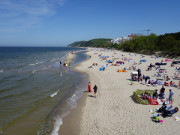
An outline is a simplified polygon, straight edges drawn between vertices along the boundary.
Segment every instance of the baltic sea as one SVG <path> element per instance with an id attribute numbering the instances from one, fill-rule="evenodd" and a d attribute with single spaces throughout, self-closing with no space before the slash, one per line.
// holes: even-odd
<path id="1" fill-rule="evenodd" d="M 69 113 L 72 109 L 76 107 L 77 101 L 81 96 L 86 87 L 87 79 L 88 79 L 86 74 L 79 73 L 74 71 L 70 68 L 66 68 L 59 65 L 60 59 L 63 62 L 66 57 L 66 54 L 72 51 L 80 50 L 84 50 L 84 52 L 79 52 L 71 65 L 75 65 L 89 58 L 84 53 L 85 49 L 65 47 L 0 47 L 0 134 L 12 134 L 16 135 L 49 134 L 56 134 L 59 128 L 62 123 L 62 118 Z"/>

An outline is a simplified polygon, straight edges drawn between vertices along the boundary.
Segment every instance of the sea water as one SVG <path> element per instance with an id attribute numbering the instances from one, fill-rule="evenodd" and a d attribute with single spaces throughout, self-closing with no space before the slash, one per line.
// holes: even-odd
<path id="1" fill-rule="evenodd" d="M 67 53 L 78 50 L 85 50 L 85 49 L 65 47 L 0 47 L 0 134 L 11 135 L 9 134 L 18 135 L 47 134 L 57 135 L 61 124 L 62 124 L 62 118 L 68 114 L 69 114 L 71 110 L 77 106 L 77 101 L 81 96 L 86 87 L 88 80 L 87 76 L 88 75 L 73 71 L 72 68 L 60 66 L 60 59 L 63 63 Z M 79 52 L 71 65 L 75 65 L 89 58 L 83 52 Z"/>

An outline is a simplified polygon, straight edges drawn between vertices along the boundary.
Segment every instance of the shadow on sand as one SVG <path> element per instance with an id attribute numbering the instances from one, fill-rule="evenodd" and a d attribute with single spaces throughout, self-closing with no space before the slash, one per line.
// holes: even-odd
<path id="1" fill-rule="evenodd" d="M 92 97 L 96 98 L 96 97 L 92 95 L 88 95 L 88 97 Z"/>
<path id="2" fill-rule="evenodd" d="M 89 93 L 89 91 L 85 91 L 83 92 Z"/>

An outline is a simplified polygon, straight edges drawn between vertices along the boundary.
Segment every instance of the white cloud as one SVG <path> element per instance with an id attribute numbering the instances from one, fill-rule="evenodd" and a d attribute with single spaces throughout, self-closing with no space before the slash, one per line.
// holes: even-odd
<path id="1" fill-rule="evenodd" d="M 16 30 L 17 28 L 14 27 L 18 27 L 24 28 L 32 26 L 36 24 L 40 24 L 43 20 L 42 21 L 42 17 L 49 16 L 51 16 L 55 14 L 57 9 L 62 6 L 63 6 L 66 0 L 0 0 L 0 32 L 5 31 L 7 27 L 7 29 L 9 29 L 11 28 Z"/>

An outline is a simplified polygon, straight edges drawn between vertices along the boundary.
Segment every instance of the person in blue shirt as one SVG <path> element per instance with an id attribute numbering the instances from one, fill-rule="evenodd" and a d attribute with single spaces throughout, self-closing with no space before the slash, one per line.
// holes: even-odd
<path id="1" fill-rule="evenodd" d="M 173 93 L 171 89 L 169 91 L 169 103 L 171 104 L 172 103 L 172 99 Z"/>

